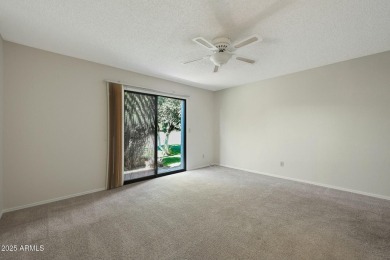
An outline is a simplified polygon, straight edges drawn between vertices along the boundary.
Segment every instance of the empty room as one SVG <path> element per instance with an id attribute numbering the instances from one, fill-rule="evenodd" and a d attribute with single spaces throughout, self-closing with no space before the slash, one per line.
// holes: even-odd
<path id="1" fill-rule="evenodd" d="M 390 0 L 384 0 L 105 0 L 0 0 L 0 259 L 281 259 L 390 259 Z"/>

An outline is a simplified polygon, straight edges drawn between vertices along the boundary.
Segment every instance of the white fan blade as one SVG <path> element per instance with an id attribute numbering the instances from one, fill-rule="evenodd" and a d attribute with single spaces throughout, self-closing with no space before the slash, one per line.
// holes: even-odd
<path id="1" fill-rule="evenodd" d="M 214 71 L 214 73 L 218 72 L 219 66 L 215 66 Z"/>
<path id="2" fill-rule="evenodd" d="M 214 45 L 202 37 L 198 37 L 191 40 L 193 41 L 201 46 L 202 46 L 210 50 L 215 51 L 213 50 L 218 50 Z"/>
<path id="3" fill-rule="evenodd" d="M 212 55 L 209 55 L 205 56 L 201 58 L 196 59 L 184 62 L 182 62 L 182 64 L 186 64 L 198 61 L 205 59 L 210 57 Z"/>
<path id="4" fill-rule="evenodd" d="M 234 44 L 233 47 L 237 49 L 242 47 L 250 45 L 255 43 L 263 41 L 261 40 L 263 39 L 259 36 L 257 35 L 253 35 L 239 42 Z"/>
<path id="5" fill-rule="evenodd" d="M 252 64 L 256 62 L 253 60 L 241 57 L 236 57 L 237 61 L 238 60 Z"/>

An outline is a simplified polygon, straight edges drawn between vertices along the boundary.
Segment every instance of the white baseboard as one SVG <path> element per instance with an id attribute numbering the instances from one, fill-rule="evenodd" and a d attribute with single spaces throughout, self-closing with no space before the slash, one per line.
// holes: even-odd
<path id="1" fill-rule="evenodd" d="M 318 186 L 333 189 L 342 191 L 349 192 L 362 195 L 378 198 L 386 200 L 390 200 L 390 197 L 382 195 L 365 192 L 336 186 L 320 183 L 305 180 L 301 179 L 293 178 L 279 175 L 261 172 L 253 170 L 236 167 L 227 165 L 219 164 L 219 166 L 225 167 L 233 169 L 240 170 L 253 173 L 264 175 L 277 178 L 289 180 L 304 183 Z"/>
<path id="2" fill-rule="evenodd" d="M 192 169 L 187 169 L 187 171 L 190 171 L 199 169 L 209 167 L 214 165 L 216 164 L 207 164 L 203 165 L 190 168 Z"/>
<path id="3" fill-rule="evenodd" d="M 27 208 L 31 207 L 45 204 L 58 201 L 67 199 L 79 196 L 97 192 L 102 191 L 107 189 L 105 188 L 97 188 L 99 189 L 95 189 L 84 192 L 68 195 L 51 199 L 41 201 L 33 203 L 15 207 L 11 208 L 5 209 L 1 212 L 1 214 L 4 213 L 14 211 L 21 209 Z"/>

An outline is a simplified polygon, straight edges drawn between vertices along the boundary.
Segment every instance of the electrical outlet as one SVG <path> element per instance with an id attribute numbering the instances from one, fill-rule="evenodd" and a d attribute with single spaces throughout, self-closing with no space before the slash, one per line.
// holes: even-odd
<path id="1" fill-rule="evenodd" d="M 203 153 L 202 156 L 203 160 L 205 157 L 205 155 Z"/>
<path id="2" fill-rule="evenodd" d="M 284 167 L 284 161 L 281 161 L 280 164 L 281 167 Z"/>

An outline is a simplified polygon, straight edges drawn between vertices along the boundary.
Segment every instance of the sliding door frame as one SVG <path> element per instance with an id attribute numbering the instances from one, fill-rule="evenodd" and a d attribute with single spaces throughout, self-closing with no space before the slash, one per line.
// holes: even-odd
<path id="1" fill-rule="evenodd" d="M 155 141 L 154 162 L 155 166 L 154 170 L 154 174 L 149 176 L 139 178 L 131 180 L 124 181 L 124 185 L 136 182 L 152 179 L 165 176 L 182 172 L 185 172 L 187 167 L 187 112 L 187 108 L 186 99 L 164 95 L 145 93 L 146 92 L 137 91 L 126 89 L 126 86 L 123 86 L 123 98 L 125 92 L 144 95 L 151 96 L 155 97 L 155 128 L 154 135 Z M 163 97 L 175 99 L 182 101 L 184 104 L 184 110 L 182 116 L 184 116 L 184 128 L 182 125 L 182 134 L 184 134 L 184 147 L 182 157 L 184 165 L 183 169 L 176 170 L 168 172 L 162 173 L 158 173 L 158 150 L 157 139 L 158 131 L 157 127 L 158 121 L 158 97 Z M 122 118 L 122 127 L 124 130 L 124 118 Z M 124 149 L 122 151 L 122 158 L 124 155 Z M 124 144 L 122 144 L 123 149 L 125 148 Z M 123 110 L 124 108 L 124 101 L 123 103 Z M 124 117 L 124 110 L 122 114 Z M 122 138 L 122 139 L 124 143 L 124 138 Z M 124 163 L 124 159 L 121 161 Z M 125 168 L 123 164 L 123 169 Z M 131 86 L 128 87 L 131 88 Z M 123 132 L 124 135 L 124 131 Z"/>

